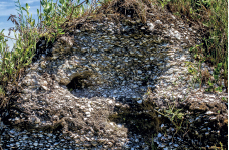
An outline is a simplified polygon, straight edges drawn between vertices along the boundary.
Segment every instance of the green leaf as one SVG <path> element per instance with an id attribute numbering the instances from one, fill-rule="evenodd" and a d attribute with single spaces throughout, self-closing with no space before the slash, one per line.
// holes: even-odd
<path id="1" fill-rule="evenodd" d="M 218 63 L 218 68 L 221 68 L 222 67 L 222 63 Z"/>
<path id="2" fill-rule="evenodd" d="M 64 2 L 64 0 L 59 0 L 60 4 L 63 4 Z"/>
<path id="3" fill-rule="evenodd" d="M 28 11 L 23 7 L 21 8 L 25 11 Z"/>
<path id="4" fill-rule="evenodd" d="M 29 7 L 28 3 L 26 3 L 26 7 L 27 11 L 29 10 L 30 6 Z"/>
<path id="5" fill-rule="evenodd" d="M 35 22 L 35 20 L 32 21 L 32 25 L 34 28 Z"/>
<path id="6" fill-rule="evenodd" d="M 14 67 L 14 63 L 12 63 L 11 66 L 12 70 Z"/>
<path id="7" fill-rule="evenodd" d="M 4 33 L 2 32 L 6 29 L 2 29 L 1 33 Z"/>
<path id="8" fill-rule="evenodd" d="M 214 75 L 216 74 L 212 75 L 214 76 L 214 79 L 218 80 L 219 79 L 218 75 Z"/>
<path id="9" fill-rule="evenodd" d="M 193 51 L 194 47 L 192 47 L 188 50 L 191 52 Z"/>
<path id="10" fill-rule="evenodd" d="M 50 7 L 49 3 L 47 3 L 44 8 L 46 11 L 50 8 Z"/>
<path id="11" fill-rule="evenodd" d="M 217 91 L 222 92 L 222 87 L 218 87 L 214 89 Z"/>
<path id="12" fill-rule="evenodd" d="M 191 73 L 193 72 L 192 68 L 188 68 L 188 72 Z"/>
<path id="13" fill-rule="evenodd" d="M 39 9 L 37 9 L 37 14 L 39 17 Z"/>
<path id="14" fill-rule="evenodd" d="M 183 113 L 178 113 L 177 117 L 179 118 L 177 119 L 182 119 L 183 115 Z"/>
<path id="15" fill-rule="evenodd" d="M 213 86 L 215 84 L 213 83 L 209 83 L 209 86 Z"/>
<path id="16" fill-rule="evenodd" d="M 198 54 L 196 54 L 195 53 L 194 58 L 197 58 Z"/>
<path id="17" fill-rule="evenodd" d="M 58 28 L 58 32 L 62 32 L 63 30 L 64 29 Z"/>
<path id="18" fill-rule="evenodd" d="M 204 26 L 209 27 L 209 25 L 203 23 Z"/>

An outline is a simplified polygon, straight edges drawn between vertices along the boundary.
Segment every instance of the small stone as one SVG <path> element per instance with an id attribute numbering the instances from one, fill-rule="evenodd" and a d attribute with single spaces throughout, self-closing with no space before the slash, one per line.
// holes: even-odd
<path id="1" fill-rule="evenodd" d="M 141 30 L 145 30 L 145 27 L 141 27 Z"/>
<path id="2" fill-rule="evenodd" d="M 32 145 L 37 146 L 38 146 L 38 143 L 36 142 Z"/>
<path id="3" fill-rule="evenodd" d="M 163 23 L 159 20 L 157 20 L 153 23 L 160 24 L 161 24 Z"/>
<path id="4" fill-rule="evenodd" d="M 140 70 L 137 71 L 138 74 L 142 74 L 142 71 Z"/>
<path id="5" fill-rule="evenodd" d="M 42 134 L 38 134 L 38 137 L 43 138 L 43 135 Z"/>
<path id="6" fill-rule="evenodd" d="M 147 23 L 148 27 L 149 25 L 149 30 L 153 31 L 155 27 L 156 26 L 152 23 Z"/>
<path id="7" fill-rule="evenodd" d="M 210 111 L 208 111 L 204 114 L 209 115 L 215 114 L 213 113 L 215 112 Z"/>
<path id="8" fill-rule="evenodd" d="M 139 104 L 142 104 L 142 100 L 140 100 L 136 102 Z"/>
<path id="9" fill-rule="evenodd" d="M 162 137 L 162 134 L 160 133 L 159 132 L 157 137 L 159 138 Z"/>
<path id="10" fill-rule="evenodd" d="M 94 146 L 98 145 L 99 144 L 95 141 L 94 141 L 90 143 Z"/>
<path id="11" fill-rule="evenodd" d="M 47 62 L 43 61 L 41 63 L 41 68 L 44 68 L 42 69 L 46 68 L 46 63 Z"/>
<path id="12" fill-rule="evenodd" d="M 187 29 L 190 31 L 192 31 L 192 29 L 190 28 Z"/>
<path id="13" fill-rule="evenodd" d="M 55 146 L 59 145 L 59 143 L 57 142 L 55 142 L 54 145 Z"/>
<path id="14" fill-rule="evenodd" d="M 172 145 L 177 148 L 178 147 L 180 146 L 177 144 Z"/>
<path id="15" fill-rule="evenodd" d="M 138 85 L 133 85 L 134 90 L 135 89 L 138 88 Z"/>
<path id="16" fill-rule="evenodd" d="M 123 126 L 120 124 L 116 125 L 120 128 Z"/>

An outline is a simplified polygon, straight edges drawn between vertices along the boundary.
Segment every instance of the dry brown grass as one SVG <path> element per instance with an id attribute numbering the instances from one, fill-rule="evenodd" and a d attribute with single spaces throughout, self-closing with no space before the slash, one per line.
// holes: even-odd
<path id="1" fill-rule="evenodd" d="M 144 23 L 146 23 L 146 17 L 147 13 L 152 7 L 152 2 L 148 0 L 113 0 L 103 4 L 102 5 L 98 10 L 97 13 L 102 13 L 106 14 L 113 13 L 118 13 L 125 16 L 129 16 L 134 19 L 139 18 Z"/>

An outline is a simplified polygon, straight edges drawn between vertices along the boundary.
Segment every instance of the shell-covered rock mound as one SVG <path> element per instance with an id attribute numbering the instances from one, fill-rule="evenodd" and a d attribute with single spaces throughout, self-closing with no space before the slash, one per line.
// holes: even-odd
<path id="1" fill-rule="evenodd" d="M 113 0 L 106 3 L 103 3 L 101 7 L 97 7 L 93 13 L 86 13 L 78 18 L 74 18 L 65 24 L 65 28 L 64 30 L 66 34 L 57 37 L 56 41 L 60 42 L 64 45 L 68 45 L 65 51 L 77 45 L 74 41 L 75 36 L 78 28 L 81 32 L 87 31 L 92 32 L 97 31 L 101 32 L 105 31 L 110 34 L 115 35 L 119 35 L 134 34 L 150 37 L 146 35 L 154 36 L 160 43 L 164 40 L 175 45 L 179 47 L 186 48 L 200 43 L 201 36 L 200 31 L 201 29 L 199 25 L 192 22 L 188 22 L 177 17 L 173 15 L 165 9 L 163 9 L 159 6 L 152 2 L 147 0 Z M 44 54 L 52 56 L 53 53 L 52 50 L 54 43 L 51 44 L 46 42 L 43 37 L 37 44 L 37 54 L 34 58 L 34 60 L 42 54 Z M 148 47 L 147 42 L 145 40 L 141 43 L 146 47 Z M 78 45 L 79 47 L 83 45 Z M 100 29 L 98 30 L 98 26 Z"/>
<path id="2" fill-rule="evenodd" d="M 192 90 L 187 86 L 191 81 L 185 63 L 187 61 L 194 61 L 186 48 L 198 42 L 198 31 L 196 26 L 191 27 L 165 10 L 161 10 L 148 1 L 133 1 L 127 0 L 119 1 L 115 0 L 104 4 L 93 13 L 85 16 L 66 24 L 66 34 L 56 39 L 55 43 L 48 47 L 45 41 L 40 40 L 34 61 L 25 71 L 19 82 L 20 92 L 14 99 L 14 103 L 11 107 L 9 112 L 2 115 L 4 122 L 13 126 L 19 130 L 5 128 L 4 146 L 29 148 L 66 148 L 73 149 L 77 148 L 100 149 L 150 149 L 153 134 L 159 148 L 170 148 L 202 146 L 206 144 L 215 144 L 206 138 L 205 143 L 199 143 L 199 138 L 190 144 L 190 138 L 184 138 L 162 135 L 157 132 L 165 131 L 170 134 L 177 134 L 176 129 L 173 124 L 168 123 L 168 118 L 157 113 L 163 108 L 167 108 L 174 102 L 178 108 L 183 107 L 193 112 L 201 108 L 201 114 L 215 115 L 216 109 L 211 105 L 221 105 L 220 109 L 226 109 L 217 115 L 221 121 L 225 120 L 227 109 L 224 103 L 205 104 L 203 109 L 195 101 L 195 106 L 187 97 Z M 213 133 L 218 132 L 216 127 L 225 127 L 225 123 L 218 126 L 217 124 L 209 129 L 205 126 L 212 121 L 204 121 L 205 125 L 200 129 L 201 133 L 205 133 L 204 129 L 215 131 L 203 137 L 211 136 L 213 140 L 219 137 Z M 195 138 L 194 126 L 203 122 L 191 124 L 191 134 L 187 131 L 186 136 Z M 41 137 L 48 138 L 50 142 L 44 145 Z M 22 137 L 32 142 L 19 142 Z M 197 120 L 198 116 L 195 112 L 191 119 Z M 188 123 L 190 118 L 184 115 Z M 165 128 L 165 124 L 172 127 Z M 214 99 L 220 99 L 219 95 Z M 16 137 L 11 140 L 12 136 Z"/>

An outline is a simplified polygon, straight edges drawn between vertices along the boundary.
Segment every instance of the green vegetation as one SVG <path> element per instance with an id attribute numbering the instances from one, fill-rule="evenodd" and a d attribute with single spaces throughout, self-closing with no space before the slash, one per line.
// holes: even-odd
<path id="1" fill-rule="evenodd" d="M 175 126 L 176 130 L 175 134 L 173 135 L 176 136 L 174 135 L 180 131 L 181 130 L 182 132 L 182 127 L 184 115 L 186 114 L 182 113 L 182 109 L 179 109 L 175 108 L 175 105 L 171 106 L 169 106 L 169 109 L 164 110 L 164 112 L 163 113 L 158 111 L 159 110 L 154 109 L 154 111 L 155 111 L 159 114 L 169 119 L 174 126 Z"/>
<path id="2" fill-rule="evenodd" d="M 191 75 L 192 76 L 190 85 L 193 89 L 195 88 L 195 84 L 199 84 L 199 87 L 201 87 L 202 81 L 202 77 L 200 68 L 201 64 L 201 63 L 196 64 L 191 62 L 186 62 L 186 66 L 188 69 L 188 71 Z"/>
<path id="3" fill-rule="evenodd" d="M 203 70 L 202 71 L 200 67 L 203 61 L 198 63 L 186 62 L 186 67 L 188 68 L 188 72 L 192 75 L 191 76 L 190 80 L 191 78 L 190 86 L 194 89 L 197 84 L 200 89 L 203 84 L 205 84 L 209 86 L 204 90 L 207 92 L 222 92 L 222 88 L 225 86 L 222 83 L 222 77 L 224 77 L 224 71 L 223 74 L 221 70 L 223 69 L 222 63 L 218 63 L 217 67 L 216 65 L 213 74 L 214 75 L 210 75 L 210 74 L 206 68 Z M 223 81 L 226 82 L 226 80 Z"/>

